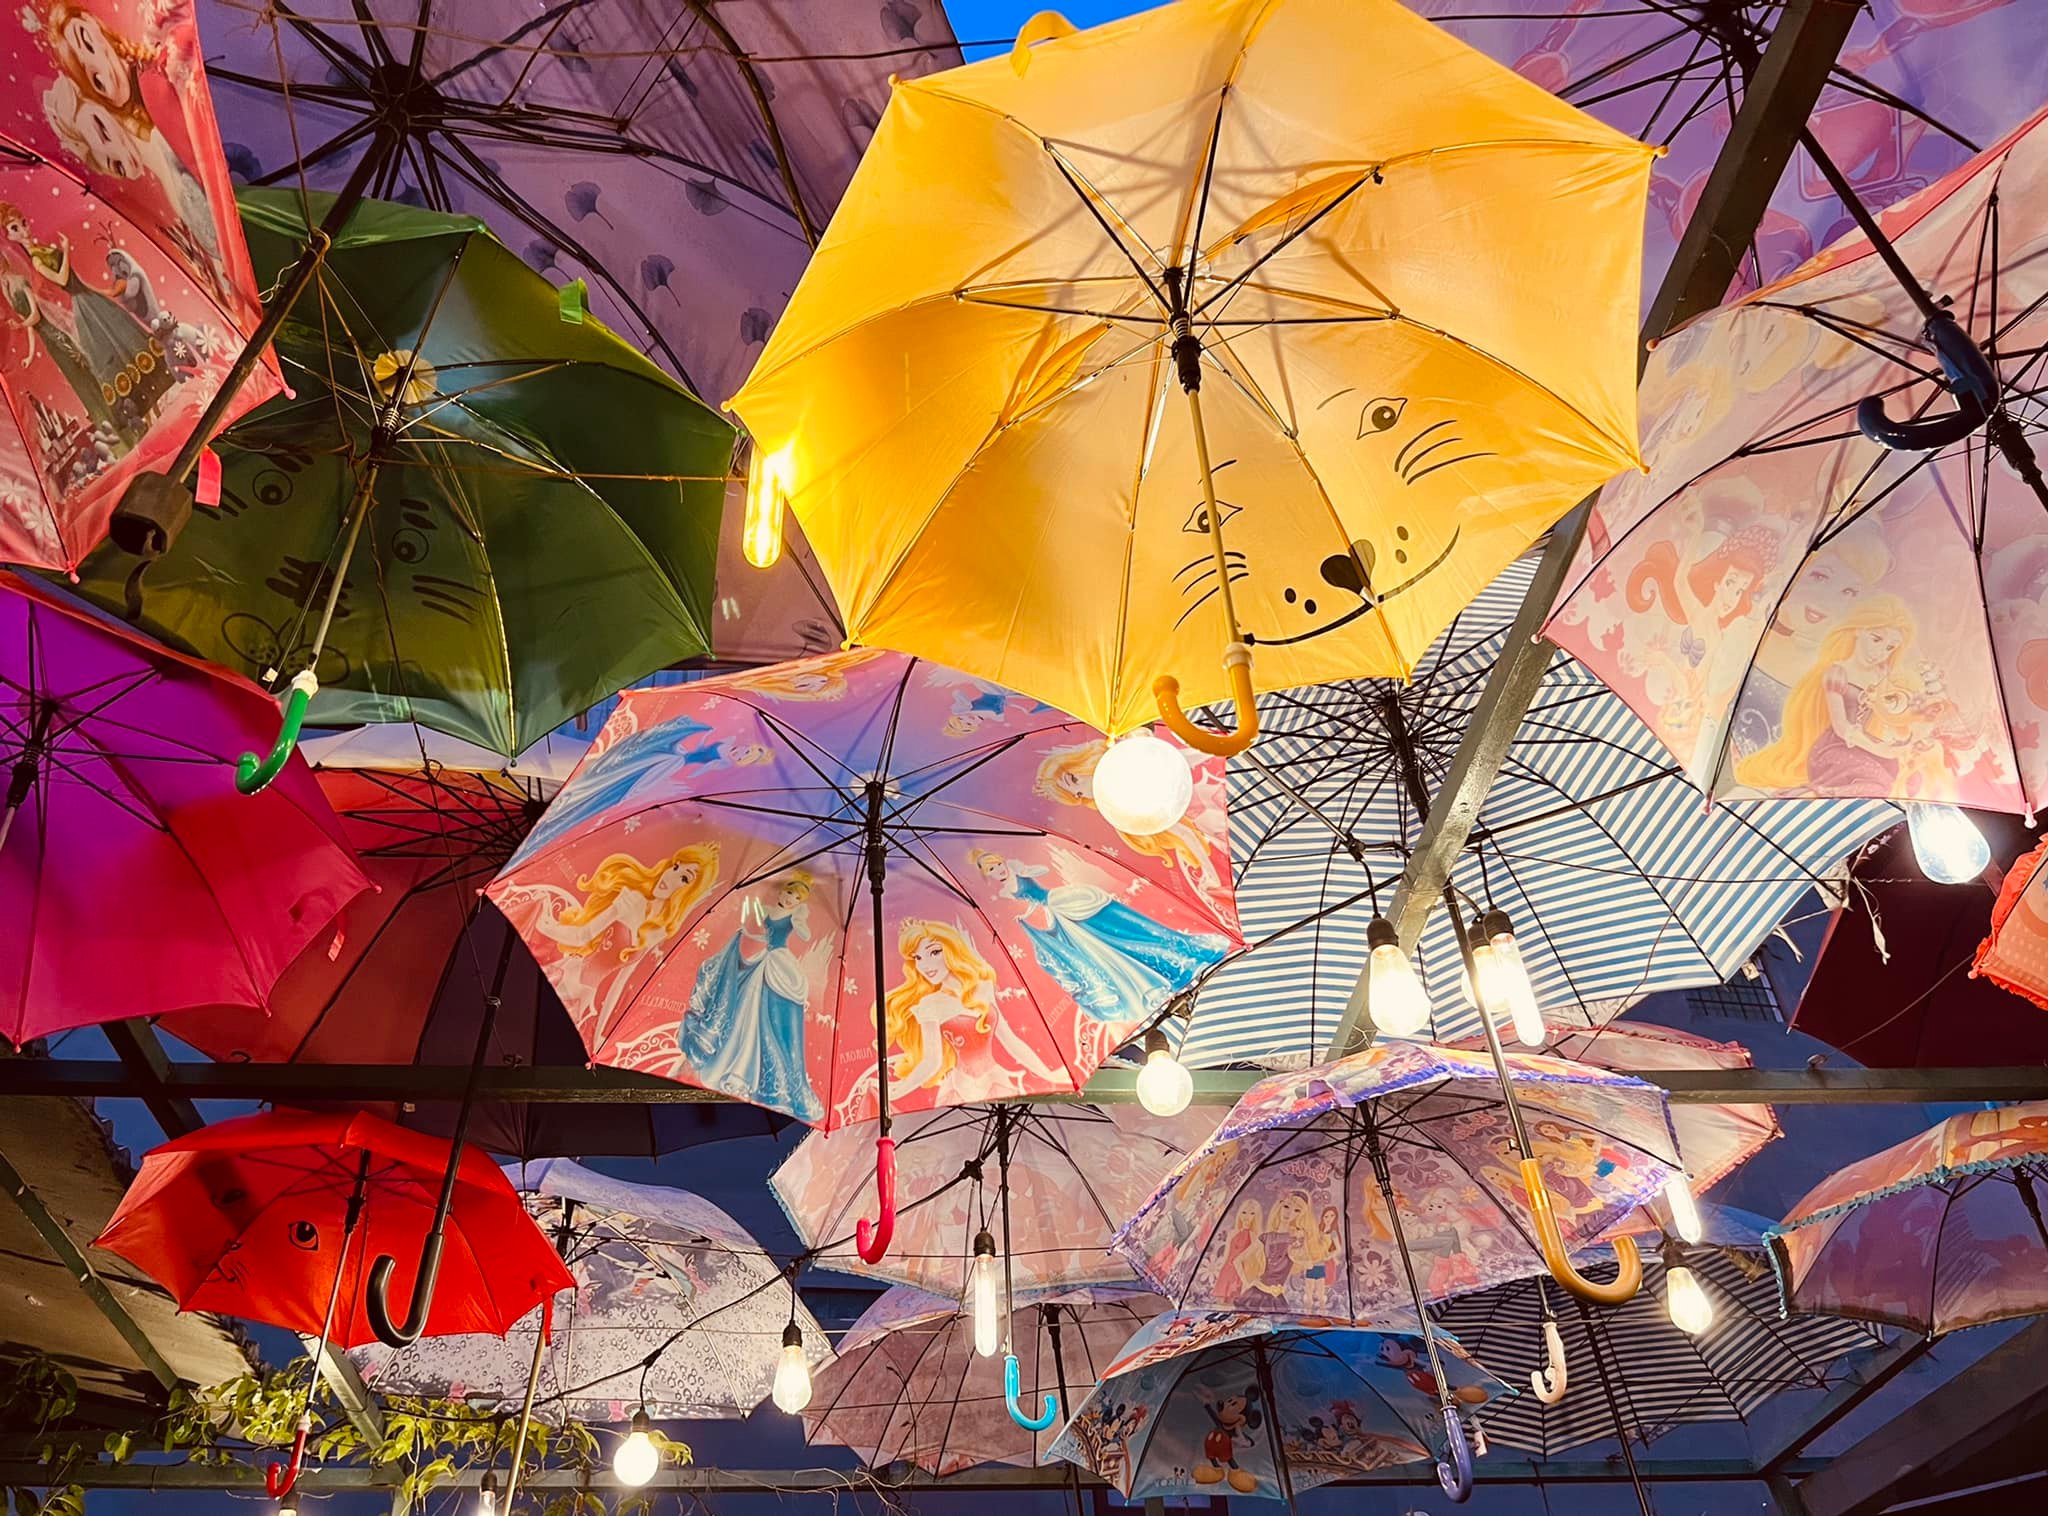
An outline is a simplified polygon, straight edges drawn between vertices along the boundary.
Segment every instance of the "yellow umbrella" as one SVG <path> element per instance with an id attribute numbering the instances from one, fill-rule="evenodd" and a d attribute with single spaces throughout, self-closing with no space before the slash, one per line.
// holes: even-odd
<path id="1" fill-rule="evenodd" d="M 1448 620 L 1573 502 L 1623 467 L 1637 464 L 1634 400 L 1641 225 L 1653 150 L 1569 107 L 1389 0 L 1185 0 L 1083 33 L 1050 12 L 1033 19 L 1013 54 L 896 85 L 871 147 L 751 377 L 731 403 L 754 437 L 756 504 L 794 508 L 843 609 L 852 639 L 932 657 L 1040 698 L 1115 734 L 1150 722 L 1153 700 L 1182 740 L 1214 752 L 1241 748 L 1254 725 L 1251 691 L 1364 675 L 1402 675 Z M 1191 703 L 1235 697 L 1241 731 L 1227 741 L 1184 722 L 1176 671 Z"/>

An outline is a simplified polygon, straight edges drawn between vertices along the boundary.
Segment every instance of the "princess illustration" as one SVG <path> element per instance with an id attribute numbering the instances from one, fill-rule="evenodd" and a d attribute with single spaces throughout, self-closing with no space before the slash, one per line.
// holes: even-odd
<path id="1" fill-rule="evenodd" d="M 1107 748 L 1107 740 L 1097 739 L 1089 742 L 1050 750 L 1040 762 L 1035 781 L 1035 793 L 1056 803 L 1096 810 L 1093 792 L 1093 774 Z M 1135 851 L 1167 861 L 1177 867 L 1190 884 L 1206 896 L 1223 888 L 1208 840 L 1188 817 L 1164 832 L 1143 836 L 1118 833 Z"/>
<path id="2" fill-rule="evenodd" d="M 1216 1299 L 1235 1303 L 1241 1301 L 1264 1268 L 1264 1249 L 1259 1239 L 1263 1228 L 1263 1209 L 1257 1200 L 1248 1198 L 1241 1202 L 1232 1223 L 1216 1278 Z"/>
<path id="3" fill-rule="evenodd" d="M 757 694 L 775 701 L 825 702 L 841 700 L 849 692 L 848 672 L 885 655 L 884 648 L 855 648 L 836 653 L 726 676 L 719 683 L 728 690 Z"/>
<path id="4" fill-rule="evenodd" d="M 783 878 L 772 903 L 764 908 L 756 896 L 742 896 L 739 927 L 723 948 L 700 965 L 677 1040 L 700 1083 L 815 1123 L 823 1118 L 824 1108 L 808 1077 L 805 1052 L 805 1028 L 811 985 L 806 958 L 830 951 L 830 938 L 802 959 L 790 948 L 791 939 L 812 940 L 808 904 L 813 877 L 800 869 Z"/>
<path id="5" fill-rule="evenodd" d="M 1060 870 L 1051 888 L 1039 881 L 1051 873 L 1043 866 L 1018 864 L 997 853 L 977 848 L 970 855 L 978 871 L 997 887 L 1001 898 L 1022 903 L 1021 919 L 1040 967 L 1070 996 L 1085 1015 L 1102 1022 L 1129 1022 L 1157 1008 L 1223 957 L 1229 943 L 1221 936 L 1184 933 L 1159 925 L 1097 887 L 1064 882 L 1080 870 L 1079 860 L 1055 847 L 1053 857 Z"/>
<path id="6" fill-rule="evenodd" d="M 610 855 L 576 883 L 582 899 L 554 886 L 535 886 L 542 907 L 532 929 L 561 948 L 564 958 L 549 975 L 566 1008 L 595 1039 L 611 1035 L 614 1014 L 639 961 L 676 935 L 716 881 L 719 855 L 715 844 L 689 844 L 649 864 L 623 853 Z"/>
<path id="7" fill-rule="evenodd" d="M 515 862 L 532 857 L 573 830 L 609 812 L 625 809 L 639 794 L 648 793 L 661 778 L 685 771 L 693 745 L 713 729 L 688 717 L 677 717 L 630 733 L 587 756 L 573 777 L 547 808 L 516 854 Z"/>
<path id="8" fill-rule="evenodd" d="M 958 1103 L 1027 1093 L 1026 1073 L 1050 1088 L 1067 1088 L 1073 1082 L 1063 1070 L 1048 1065 L 997 1011 L 995 972 L 959 928 L 934 921 L 913 919 L 902 923 L 898 943 L 903 981 L 885 994 L 885 1026 L 891 1047 L 899 1051 L 891 1066 L 891 1080 L 906 1091 L 938 1088 L 942 1103 Z M 998 1047 L 1018 1068 L 1005 1068 L 993 1056 Z"/>
<path id="9" fill-rule="evenodd" d="M 1013 710 L 1026 715 L 1044 712 L 1053 709 L 1043 703 L 983 680 L 937 665 L 929 665 L 925 680 L 930 687 L 950 689 L 950 710 L 942 726 L 943 734 L 950 738 L 965 739 L 975 736 L 985 725 L 1006 723 Z"/>

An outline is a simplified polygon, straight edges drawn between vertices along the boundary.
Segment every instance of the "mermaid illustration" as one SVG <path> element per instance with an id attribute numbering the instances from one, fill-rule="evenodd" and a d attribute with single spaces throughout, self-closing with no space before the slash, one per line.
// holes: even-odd
<path id="1" fill-rule="evenodd" d="M 800 869 L 783 878 L 772 903 L 764 908 L 755 895 L 741 897 L 739 928 L 721 950 L 700 965 L 677 1038 L 701 1084 L 782 1111 L 809 1123 L 823 1119 L 824 1108 L 806 1073 L 805 1028 L 811 987 L 805 960 L 790 948 L 791 938 L 812 941 L 808 904 L 813 876 Z M 831 951 L 829 938 L 811 953 Z"/>
<path id="2" fill-rule="evenodd" d="M 1027 1074 L 1051 1088 L 1071 1088 L 1072 1079 L 1064 1070 L 1048 1065 L 996 1009 L 996 973 L 959 928 L 935 921 L 913 919 L 902 923 L 897 944 L 904 981 L 887 991 L 884 1003 L 885 1025 L 891 1047 L 900 1052 L 891 1062 L 891 1081 L 904 1092 L 936 1087 L 944 1104 L 1029 1093 Z M 993 1056 L 998 1047 L 1017 1067 L 1006 1067 Z"/>
<path id="3" fill-rule="evenodd" d="M 1133 850 L 1174 864 L 1186 880 L 1207 898 L 1222 889 L 1222 881 L 1213 860 L 1210 842 L 1194 824 L 1192 814 L 1164 832 L 1145 836 L 1117 833 Z M 1035 780 L 1036 793 L 1057 803 L 1096 810 L 1093 792 L 1093 773 L 1109 744 L 1098 738 L 1083 744 L 1051 749 L 1041 761 Z"/>
<path id="4" fill-rule="evenodd" d="M 1103 1022 L 1131 1022 L 1156 1009 L 1223 957 L 1229 945 L 1221 936 L 1189 934 L 1160 925 L 1096 887 L 1068 882 L 1079 870 L 1079 860 L 1059 848 L 1051 850 L 1059 875 L 1042 866 L 1020 864 L 992 851 L 976 848 L 970 855 L 978 871 L 997 887 L 1001 898 L 1022 904 L 1021 922 L 1032 943 L 1036 961 L 1090 1019 Z M 1039 881 L 1049 875 L 1056 881 L 1051 887 Z"/>

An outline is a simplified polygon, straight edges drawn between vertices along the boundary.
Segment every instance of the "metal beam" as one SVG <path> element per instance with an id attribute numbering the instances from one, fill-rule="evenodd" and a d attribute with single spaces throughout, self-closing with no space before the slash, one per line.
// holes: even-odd
<path id="1" fill-rule="evenodd" d="M 1759 1469 L 1770 1476 L 1814 1442 L 1892 1381 L 1894 1377 L 1926 1354 L 1934 1339 L 1907 1335 L 1876 1351 L 1832 1388 L 1814 1414 L 1757 1457 Z"/>
<path id="2" fill-rule="evenodd" d="M 74 1240 L 6 1157 L 0 1154 L 0 1184 L 91 1303 L 122 1338 L 142 1364 L 166 1391 L 176 1387 L 181 1379 L 136 1320 L 119 1301 Z"/>
<path id="3" fill-rule="evenodd" d="M 1814 107 L 1860 6 L 1854 0 L 1789 0 L 1752 74 L 1726 141 L 1648 312 L 1643 331 L 1646 344 L 1682 320 L 1718 304 L 1732 282 L 1801 131 Z M 1557 649 L 1539 635 L 1585 530 L 1593 497 L 1589 497 L 1554 526 L 1535 575 L 1470 720 L 1456 756 L 1428 811 L 1394 900 L 1391 919 L 1405 948 L 1413 952 L 1463 849 L 1501 765 Z M 1361 971 L 1329 1046 L 1332 1057 L 1355 1051 L 1371 1039 L 1366 973 Z"/>
<path id="4" fill-rule="evenodd" d="M 1675 1104 L 1899 1104 L 2048 1099 L 2048 1066 L 1912 1069 L 1830 1068 L 1637 1071 L 1635 1077 L 1662 1087 Z M 173 1063 L 156 1087 L 183 1098 L 296 1103 L 334 1101 L 458 1102 L 470 1072 L 462 1066 Z M 476 1075 L 477 1098 L 482 1101 L 549 1104 L 668 1104 L 729 1103 L 729 1097 L 654 1077 L 602 1067 L 493 1067 Z M 145 1097 L 149 1089 L 128 1067 L 111 1060 L 0 1059 L 0 1097 Z M 1194 1103 L 1218 1107 L 1233 1105 L 1264 1074 L 1238 1070 L 1196 1070 Z M 1079 1095 L 1034 1097 L 1034 1104 L 1083 1100 L 1100 1104 L 1134 1103 L 1135 1070 L 1101 1070 Z"/>

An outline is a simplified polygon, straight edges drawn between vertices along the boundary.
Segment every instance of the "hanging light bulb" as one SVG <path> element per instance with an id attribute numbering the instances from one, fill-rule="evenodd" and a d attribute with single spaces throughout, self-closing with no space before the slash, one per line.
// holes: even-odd
<path id="1" fill-rule="evenodd" d="M 1519 951 L 1509 916 L 1496 909 L 1488 909 L 1481 918 L 1481 931 L 1492 951 L 1495 970 L 1517 1038 L 1525 1047 L 1540 1048 L 1547 1043 L 1547 1032 L 1531 981 Z"/>
<path id="2" fill-rule="evenodd" d="M 1673 1324 L 1689 1335 L 1698 1336 L 1706 1332 L 1714 1321 L 1713 1305 L 1694 1273 L 1684 1262 L 1685 1254 L 1682 1246 L 1674 1241 L 1667 1243 L 1663 1251 L 1665 1292 L 1668 1315 Z"/>
<path id="3" fill-rule="evenodd" d="M 498 1483 L 494 1471 L 487 1471 L 483 1477 L 479 1491 L 478 1508 L 479 1516 L 496 1516 L 498 1499 Z"/>
<path id="4" fill-rule="evenodd" d="M 1402 951 L 1397 934 L 1390 921 L 1376 916 L 1368 926 L 1369 963 L 1368 1008 L 1375 1030 L 1392 1037 L 1414 1037 L 1429 1027 L 1431 1009 L 1429 999 L 1407 955 Z"/>
<path id="5" fill-rule="evenodd" d="M 808 1405 L 812 1397 L 812 1380 L 801 1331 L 797 1323 L 792 1319 L 784 1328 L 771 1394 L 774 1405 L 787 1414 L 796 1415 Z"/>
<path id="6" fill-rule="evenodd" d="M 1111 743 L 1097 764 L 1092 776 L 1093 799 L 1101 815 L 1118 831 L 1128 836 L 1149 836 L 1168 830 L 1182 819 L 1192 801 L 1192 773 L 1184 753 L 1146 729 L 1139 729 Z"/>
<path id="7" fill-rule="evenodd" d="M 1000 1350 L 1002 1319 L 1002 1275 L 992 1235 L 985 1228 L 975 1236 L 962 1307 L 971 1315 L 975 1352 L 981 1357 L 995 1357 Z"/>
<path id="8" fill-rule="evenodd" d="M 1702 1218 L 1685 1172 L 1681 1169 L 1672 1174 L 1665 1187 L 1664 1195 L 1676 1232 L 1685 1242 L 1696 1244 L 1704 1240 L 1704 1228 Z"/>
<path id="9" fill-rule="evenodd" d="M 1906 806 L 1909 835 L 1917 862 L 1923 874 L 1933 882 L 1952 885 L 1966 884 L 1977 880 L 1992 861 L 1989 846 L 1979 829 L 1966 813 L 1952 804 L 1911 803 Z"/>
<path id="10" fill-rule="evenodd" d="M 297 1497 L 295 1493 L 288 1493 L 279 1500 L 276 1509 L 276 1516 L 298 1516 Z"/>
<path id="11" fill-rule="evenodd" d="M 1155 1028 L 1145 1034 L 1146 1061 L 1135 1079 L 1136 1093 L 1143 1108 L 1153 1116 L 1165 1118 L 1179 1115 L 1190 1106 L 1193 1093 L 1193 1076 L 1174 1055 L 1163 1032 Z"/>
<path id="12" fill-rule="evenodd" d="M 643 1408 L 633 1416 L 629 1433 L 616 1450 L 613 1461 L 613 1472 L 622 1484 L 634 1488 L 642 1487 L 649 1483 L 658 1471 L 662 1455 L 651 1437 L 651 1424 Z"/>
<path id="13" fill-rule="evenodd" d="M 791 448 L 787 446 L 772 453 L 755 452 L 748 468 L 742 536 L 743 556 L 757 569 L 769 569 L 779 560 L 783 546 L 787 494 L 792 472 Z"/>

